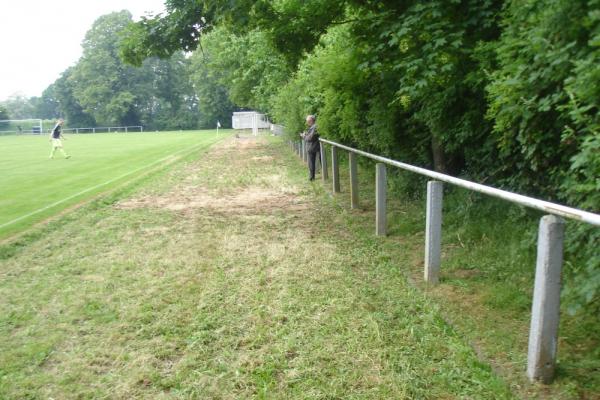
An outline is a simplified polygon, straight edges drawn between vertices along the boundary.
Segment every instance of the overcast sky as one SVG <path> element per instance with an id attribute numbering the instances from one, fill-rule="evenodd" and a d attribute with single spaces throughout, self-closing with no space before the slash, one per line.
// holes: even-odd
<path id="1" fill-rule="evenodd" d="M 0 101 L 5 100 L 13 94 L 18 92 L 27 96 L 40 96 L 43 90 L 57 79 L 62 71 L 76 63 L 82 53 L 81 44 L 85 34 L 99 16 L 115 11 L 128 9 L 136 20 L 147 11 L 156 13 L 164 10 L 164 0 L 3 0 L 0 15 L 0 48 L 2 52 L 0 59 Z"/>

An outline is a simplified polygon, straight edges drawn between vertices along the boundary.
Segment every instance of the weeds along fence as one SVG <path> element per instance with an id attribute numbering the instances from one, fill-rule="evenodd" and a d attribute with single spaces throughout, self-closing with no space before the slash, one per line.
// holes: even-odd
<path id="1" fill-rule="evenodd" d="M 424 272 L 424 281 L 433 285 L 438 284 L 441 264 L 441 240 L 443 189 L 443 182 L 548 213 L 540 219 L 538 235 L 536 267 L 527 359 L 527 375 L 530 380 L 549 384 L 553 379 L 556 363 L 560 306 L 560 297 L 565 217 L 600 227 L 600 215 L 491 187 L 369 153 L 328 140 L 320 139 L 322 175 L 323 182 L 329 180 L 325 145 L 331 146 L 332 174 L 332 189 L 334 193 L 340 192 L 340 187 L 338 149 L 348 152 L 351 208 L 358 208 L 359 204 L 357 156 L 362 156 L 376 161 L 376 193 L 375 234 L 381 236 L 386 235 L 387 225 L 386 213 L 387 185 L 386 165 L 388 165 L 431 178 L 427 185 Z M 307 149 L 304 141 L 290 141 L 289 146 L 306 163 L 308 159 Z"/>

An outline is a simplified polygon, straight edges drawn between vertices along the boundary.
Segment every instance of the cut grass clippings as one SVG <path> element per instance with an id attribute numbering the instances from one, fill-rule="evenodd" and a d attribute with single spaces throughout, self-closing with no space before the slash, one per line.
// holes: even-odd
<path id="1" fill-rule="evenodd" d="M 109 197 L 103 206 L 96 204 L 74 211 L 0 261 L 0 398 L 137 398 L 160 399 L 190 398 L 421 399 L 513 399 L 508 386 L 443 319 L 437 303 L 407 282 L 396 257 L 381 250 L 381 242 L 348 224 L 354 214 L 320 196 L 320 183 L 309 183 L 299 162 L 276 140 L 241 138 L 221 143 L 195 161 L 174 167 L 170 174 L 150 177 L 142 187 Z"/>
<path id="2" fill-rule="evenodd" d="M 387 255 L 429 299 L 440 307 L 440 315 L 479 353 L 479 358 L 491 364 L 494 369 L 507 383 L 517 397 L 531 399 L 600 399 L 600 321 L 593 309 L 583 310 L 575 315 L 569 315 L 567 302 L 563 302 L 560 319 L 557 371 L 555 380 L 552 385 L 530 384 L 525 375 L 536 250 L 537 228 L 541 213 L 527 210 L 509 203 L 445 185 L 442 238 L 442 265 L 439 286 L 429 286 L 423 283 L 423 275 L 426 180 L 406 171 L 390 168 L 388 172 L 388 236 L 375 238 L 374 188 L 375 164 L 361 157 L 359 169 L 360 209 L 350 211 L 347 166 L 343 152 L 340 170 L 342 192 L 334 197 L 329 196 L 331 181 L 323 188 L 320 184 L 317 191 L 345 216 L 340 222 L 346 224 L 354 236 L 378 243 L 378 252 Z M 563 284 L 570 284 L 573 277 L 573 270 L 586 262 L 578 254 L 566 253 L 563 271 Z M 577 228 L 575 221 L 567 221 L 566 238 Z M 422 191 L 414 193 L 415 183 L 420 180 Z"/>

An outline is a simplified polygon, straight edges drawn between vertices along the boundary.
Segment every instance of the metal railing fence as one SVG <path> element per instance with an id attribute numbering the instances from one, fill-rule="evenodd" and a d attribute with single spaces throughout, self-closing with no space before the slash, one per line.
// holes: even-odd
<path id="1" fill-rule="evenodd" d="M 127 133 L 131 131 L 136 132 L 143 132 L 143 126 L 112 126 L 110 127 L 90 127 L 70 128 L 66 128 L 62 129 L 63 132 L 67 133 L 76 133 L 74 134 L 85 133 Z"/>
<path id="2" fill-rule="evenodd" d="M 320 139 L 322 176 L 324 182 L 329 180 L 325 145 L 331 146 L 332 172 L 332 189 L 334 193 L 340 192 L 338 149 L 347 151 L 349 155 L 350 198 L 351 208 L 359 208 L 357 156 L 363 156 L 376 161 L 376 198 L 375 233 L 381 236 L 386 235 L 387 229 L 386 211 L 387 191 L 387 181 L 386 164 L 395 167 L 435 179 L 427 183 L 424 271 L 424 280 L 429 284 L 438 284 L 441 265 L 441 241 L 443 190 L 443 182 L 548 213 L 540 219 L 538 235 L 536 268 L 527 360 L 527 376 L 532 381 L 551 382 L 554 376 L 558 339 L 558 331 L 560 308 L 560 295 L 565 221 L 563 217 L 600 227 L 600 215 L 571 207 L 565 206 L 484 185 L 408 164 L 370 153 L 328 140 Z M 289 145 L 306 164 L 308 158 L 304 141 L 290 141 Z"/>

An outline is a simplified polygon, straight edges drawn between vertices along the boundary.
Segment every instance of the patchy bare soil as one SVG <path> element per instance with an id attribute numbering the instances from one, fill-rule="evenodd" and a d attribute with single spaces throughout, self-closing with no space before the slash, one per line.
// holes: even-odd
<path id="1" fill-rule="evenodd" d="M 155 208 L 181 212 L 203 212 L 254 214 L 266 214 L 283 211 L 288 212 L 302 211 L 307 209 L 307 202 L 299 195 L 297 187 L 286 186 L 282 174 L 272 173 L 262 175 L 259 180 L 259 186 L 254 182 L 248 186 L 229 191 L 221 187 L 213 187 L 205 182 L 197 183 L 197 175 L 192 173 L 179 185 L 166 193 L 154 195 L 147 195 L 121 201 L 114 206 L 118 209 Z M 248 153 L 264 147 L 264 140 L 256 137 L 240 137 L 230 139 L 220 143 L 213 148 L 207 158 L 230 158 L 231 162 L 223 175 L 231 175 L 237 168 L 241 177 L 248 161 L 263 163 L 267 165 L 275 160 L 272 155 L 252 156 Z M 197 166 L 193 165 L 188 168 L 190 172 Z"/>

